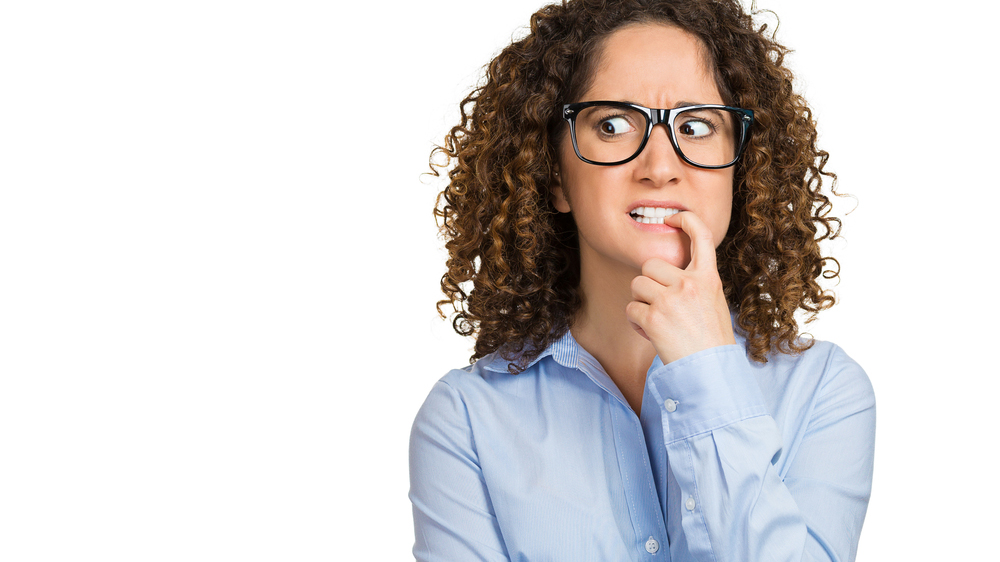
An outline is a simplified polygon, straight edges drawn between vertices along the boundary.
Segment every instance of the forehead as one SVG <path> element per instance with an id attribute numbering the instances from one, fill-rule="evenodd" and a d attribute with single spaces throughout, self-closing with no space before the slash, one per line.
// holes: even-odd
<path id="1" fill-rule="evenodd" d="M 722 103 L 722 99 L 708 65 L 704 46 L 696 37 L 676 27 L 659 24 L 634 24 L 618 30 L 609 36 L 604 43 L 600 58 L 596 64 L 590 87 L 581 101 L 596 100 L 628 101 L 652 107 L 669 108 L 681 102 L 696 103 Z"/>

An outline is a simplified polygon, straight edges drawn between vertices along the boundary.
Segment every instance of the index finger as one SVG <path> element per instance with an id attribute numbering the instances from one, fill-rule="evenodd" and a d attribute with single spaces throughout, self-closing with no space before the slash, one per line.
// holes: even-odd
<path id="1" fill-rule="evenodd" d="M 664 219 L 664 224 L 680 229 L 688 235 L 691 241 L 691 246 L 690 250 L 691 260 L 686 270 L 692 269 L 707 268 L 717 269 L 716 256 L 716 247 L 712 232 L 708 227 L 697 215 L 690 211 L 682 211 Z"/>

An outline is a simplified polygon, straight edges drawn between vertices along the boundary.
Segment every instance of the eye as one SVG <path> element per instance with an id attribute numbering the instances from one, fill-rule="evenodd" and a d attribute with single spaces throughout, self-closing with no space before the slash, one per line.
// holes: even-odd
<path id="1" fill-rule="evenodd" d="M 691 120 L 681 124 L 678 128 L 678 132 L 683 135 L 696 138 L 708 136 L 708 135 L 712 134 L 714 128 L 706 121 L 695 120 Z"/>
<path id="2" fill-rule="evenodd" d="M 623 117 L 619 116 L 617 117 L 612 117 L 602 120 L 599 124 L 599 129 L 603 134 L 611 136 L 627 133 L 633 130 L 629 121 Z"/>

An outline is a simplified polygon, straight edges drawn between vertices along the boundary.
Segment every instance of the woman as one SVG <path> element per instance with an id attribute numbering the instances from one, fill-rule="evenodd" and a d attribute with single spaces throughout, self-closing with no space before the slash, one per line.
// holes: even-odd
<path id="1" fill-rule="evenodd" d="M 821 188 L 827 154 L 816 147 L 816 128 L 804 100 L 792 91 L 792 74 L 781 65 L 785 50 L 754 25 L 737 1 L 727 0 L 571 0 L 536 12 L 528 36 L 512 44 L 489 64 L 486 82 L 462 103 L 462 120 L 440 149 L 454 164 L 438 206 L 450 256 L 442 285 L 459 333 L 477 337 L 471 367 L 450 372 L 435 385 L 415 420 L 411 436 L 410 466 L 417 560 L 854 560 L 871 487 L 875 415 L 873 390 L 864 371 L 835 345 L 800 337 L 794 314 L 800 309 L 813 314 L 832 305 L 833 297 L 818 286 L 818 276 L 835 277 L 817 245 L 840 227 Z"/>

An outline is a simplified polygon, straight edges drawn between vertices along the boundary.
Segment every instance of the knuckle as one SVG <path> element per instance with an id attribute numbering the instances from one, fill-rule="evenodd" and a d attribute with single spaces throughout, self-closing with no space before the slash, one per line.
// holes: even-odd
<path id="1" fill-rule="evenodd" d="M 661 314 L 653 314 L 648 318 L 646 320 L 646 324 L 647 332 L 661 332 L 664 326 L 665 322 L 664 316 Z"/>
<path id="2" fill-rule="evenodd" d="M 625 309 L 626 315 L 629 319 L 634 319 L 638 318 L 638 309 L 637 311 L 638 304 L 636 301 L 632 301 L 627 304 Z"/>
<path id="3" fill-rule="evenodd" d="M 686 297 L 691 298 L 698 296 L 699 292 L 699 283 L 689 277 L 683 277 L 678 285 L 679 292 Z"/>
<path id="4" fill-rule="evenodd" d="M 652 272 L 656 270 L 659 266 L 659 258 L 654 257 L 647 260 L 643 263 L 641 270 L 643 276 L 651 276 Z"/>
<path id="5" fill-rule="evenodd" d="M 657 314 L 655 315 L 660 318 L 667 316 L 674 307 L 673 304 L 668 296 L 664 295 L 656 300 L 652 305 Z"/>
<path id="6" fill-rule="evenodd" d="M 634 296 L 640 288 L 642 281 L 643 276 L 637 276 L 631 281 L 630 286 L 630 290 Z"/>

